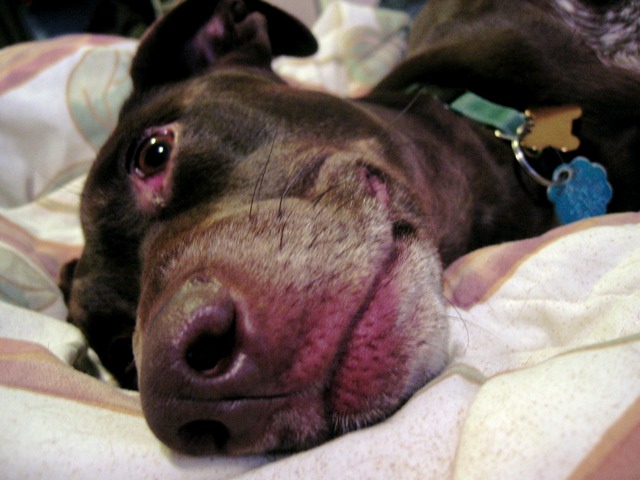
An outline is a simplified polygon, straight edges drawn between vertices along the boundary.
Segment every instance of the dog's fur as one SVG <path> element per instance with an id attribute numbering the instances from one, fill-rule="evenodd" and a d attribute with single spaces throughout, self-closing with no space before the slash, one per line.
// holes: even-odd
<path id="1" fill-rule="evenodd" d="M 304 27 L 279 11 L 253 0 L 188 0 L 153 27 L 143 40 L 132 65 L 134 91 L 122 109 L 119 125 L 100 152 L 84 189 L 81 212 L 86 244 L 81 260 L 65 267 L 63 282 L 72 322 L 81 327 L 104 362 L 125 386 L 135 386 L 130 347 L 132 337 L 143 409 L 153 431 L 171 447 L 189 453 L 244 453 L 308 448 L 335 435 L 385 419 L 445 366 L 447 333 L 441 289 L 441 266 L 482 245 L 539 234 L 556 224 L 551 207 L 538 199 L 539 188 L 516 168 L 510 146 L 486 128 L 450 111 L 440 99 L 465 88 L 513 108 L 575 104 L 584 108 L 579 130 L 581 153 L 607 167 L 614 190 L 611 212 L 639 208 L 640 190 L 634 185 L 640 169 L 640 82 L 631 72 L 606 65 L 539 1 L 487 0 L 430 0 L 412 31 L 408 58 L 363 99 L 352 101 L 289 87 L 269 69 L 273 54 L 310 54 L 316 43 Z M 421 94 L 408 93 L 407 86 L 422 84 Z M 165 153 L 152 146 L 151 137 L 161 140 Z"/>
<path id="2" fill-rule="evenodd" d="M 603 63 L 615 65 L 640 73 L 640 2 L 629 0 L 555 0 L 550 3 L 561 19 L 595 51 Z"/>

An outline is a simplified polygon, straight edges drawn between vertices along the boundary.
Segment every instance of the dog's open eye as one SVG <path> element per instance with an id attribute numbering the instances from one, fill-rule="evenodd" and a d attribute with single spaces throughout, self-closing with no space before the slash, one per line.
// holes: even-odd
<path id="1" fill-rule="evenodd" d="M 133 154 L 130 165 L 130 171 L 142 178 L 150 177 L 164 170 L 169 162 L 173 151 L 175 140 L 175 135 L 173 131 L 168 129 L 152 132 L 144 137 L 137 145 Z"/>

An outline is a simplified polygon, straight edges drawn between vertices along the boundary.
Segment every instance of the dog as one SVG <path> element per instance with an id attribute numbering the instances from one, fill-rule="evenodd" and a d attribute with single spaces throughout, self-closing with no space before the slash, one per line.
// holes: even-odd
<path id="1" fill-rule="evenodd" d="M 187 0 L 158 21 L 142 39 L 132 65 L 133 92 L 122 108 L 117 128 L 98 154 L 82 194 L 81 219 L 86 241 L 81 258 L 65 266 L 61 276 L 70 320 L 83 331 L 102 360 L 125 387 L 139 387 L 144 414 L 155 435 L 173 450 L 194 455 L 294 451 L 311 447 L 343 433 L 379 422 L 393 414 L 413 393 L 445 369 L 448 328 L 442 289 L 442 268 L 465 253 L 485 245 L 537 235 L 557 225 L 557 217 L 542 188 L 515 161 L 513 143 L 450 107 L 448 101 L 467 89 L 492 102 L 520 111 L 533 107 L 580 106 L 583 115 L 575 126 L 581 143 L 576 152 L 605 167 L 613 193 L 609 212 L 640 208 L 640 190 L 635 185 L 640 168 L 640 83 L 634 73 L 606 64 L 539 0 L 430 0 L 412 27 L 407 58 L 362 99 L 351 100 L 289 86 L 269 68 L 274 55 L 310 55 L 318 46 L 305 26 L 276 8 L 257 0 Z M 547 154 L 530 159 L 544 170 Z"/>

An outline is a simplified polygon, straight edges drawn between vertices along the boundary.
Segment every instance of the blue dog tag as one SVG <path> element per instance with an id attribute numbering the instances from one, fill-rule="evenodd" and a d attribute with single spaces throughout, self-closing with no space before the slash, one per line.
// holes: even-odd
<path id="1" fill-rule="evenodd" d="M 557 217 L 562 225 L 586 218 L 605 214 L 607 206 L 612 197 L 612 188 L 607 179 L 606 169 L 599 164 L 590 162 L 586 157 L 577 157 L 568 164 L 563 164 L 556 168 L 553 174 L 553 180 L 554 184 L 547 189 L 547 197 L 554 204 Z"/>

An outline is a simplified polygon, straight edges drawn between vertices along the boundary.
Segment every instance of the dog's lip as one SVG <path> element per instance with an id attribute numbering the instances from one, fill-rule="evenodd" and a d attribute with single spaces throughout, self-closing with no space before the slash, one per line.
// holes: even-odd
<path id="1" fill-rule="evenodd" d="M 243 395 L 234 395 L 224 396 L 219 398 L 201 397 L 197 395 L 183 395 L 181 394 L 169 397 L 171 399 L 176 402 L 183 402 L 197 404 L 226 405 L 232 406 L 246 402 L 251 402 L 272 401 L 296 397 L 302 395 L 301 391 L 290 391 L 292 392 L 272 393 L 266 393 Z"/>
<path id="2" fill-rule="evenodd" d="M 376 273 L 376 278 L 367 293 L 361 308 L 351 319 L 351 325 L 348 333 L 343 340 L 340 350 L 336 354 L 337 361 L 328 380 L 326 391 L 328 398 L 332 398 L 340 387 L 341 380 L 337 380 L 344 373 L 342 369 L 346 367 L 346 359 L 350 353 L 351 342 L 356 331 L 364 321 L 371 321 L 372 315 L 378 320 L 384 319 L 384 312 L 375 311 L 379 306 L 379 297 L 386 288 L 393 287 L 396 273 L 401 261 L 403 246 L 403 240 L 396 240 L 390 244 L 388 253 Z M 365 408 L 350 412 L 345 418 L 352 417 L 355 425 L 363 425 L 359 417 L 366 418 L 370 412 Z M 359 396 L 365 399 L 370 394 L 374 395 L 379 392 L 362 392 Z M 377 327 L 384 328 L 384 324 L 380 326 L 377 320 L 373 323 Z M 385 305 L 395 309 L 397 304 L 388 305 L 385 301 Z M 374 329 L 371 334 L 375 335 L 380 333 Z M 394 320 L 400 313 L 396 311 L 394 315 Z M 331 411 L 337 406 L 332 403 Z M 369 365 L 370 368 L 375 368 L 375 365 Z"/>
<path id="3" fill-rule="evenodd" d="M 195 408 L 199 413 L 206 412 L 200 416 L 214 415 L 217 413 L 224 413 L 236 409 L 247 408 L 251 408 L 255 405 L 259 405 L 272 402 L 285 402 L 289 399 L 305 396 L 301 391 L 291 391 L 293 392 L 270 393 L 266 392 L 246 395 L 238 394 L 214 398 L 198 395 L 180 394 L 167 396 L 164 400 L 169 407 L 174 406 L 184 408 Z"/>
<path id="4" fill-rule="evenodd" d="M 188 396 L 174 396 L 164 399 L 163 408 L 165 413 L 161 417 L 161 421 L 151 427 L 160 439 L 173 449 L 191 455 L 206 455 L 222 453 L 230 453 L 255 452 L 257 443 L 262 443 L 269 430 L 268 426 L 277 412 L 287 408 L 293 395 L 285 394 L 226 398 L 214 400 Z M 277 448 L 277 443 L 269 442 L 266 448 Z"/>

